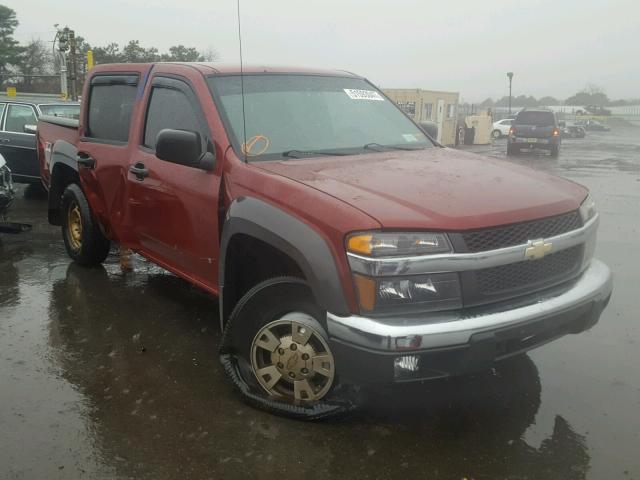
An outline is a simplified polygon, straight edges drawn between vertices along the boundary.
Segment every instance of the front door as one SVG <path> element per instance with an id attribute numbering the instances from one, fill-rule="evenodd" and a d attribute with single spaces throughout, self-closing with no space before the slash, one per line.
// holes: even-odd
<path id="1" fill-rule="evenodd" d="M 437 121 L 438 131 L 437 140 L 440 144 L 442 141 L 442 136 L 444 125 L 445 111 L 444 113 L 445 103 L 443 99 L 439 99 L 437 103 Z"/>
<path id="2" fill-rule="evenodd" d="M 0 151 L 12 172 L 13 179 L 17 182 L 37 182 L 40 177 L 35 142 L 35 134 L 25 132 L 25 125 L 35 126 L 37 122 L 36 112 L 32 105 L 24 104 L 14 104 L 8 103 L 6 109 L 6 113 L 4 117 L 3 126 L 0 136 Z"/>
<path id="3" fill-rule="evenodd" d="M 192 166 L 183 165 L 159 159 L 155 154 L 157 134 L 164 129 L 195 131 L 200 135 L 202 151 L 212 150 L 211 136 L 204 116 L 196 96 L 186 79 L 181 80 L 174 76 L 170 78 L 157 74 L 152 81 L 151 88 L 147 95 L 147 106 L 141 145 L 132 151 L 128 176 L 128 218 L 141 253 L 168 268 L 190 279 L 211 291 L 216 291 L 217 284 L 219 240 L 218 227 L 218 196 L 220 185 L 219 174 Z"/>

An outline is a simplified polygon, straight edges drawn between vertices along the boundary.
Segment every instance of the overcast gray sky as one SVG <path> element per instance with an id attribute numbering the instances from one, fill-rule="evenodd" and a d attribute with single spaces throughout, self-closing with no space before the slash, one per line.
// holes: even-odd
<path id="1" fill-rule="evenodd" d="M 480 101 L 488 96 L 496 98 L 508 93 L 507 71 L 514 71 L 514 94 L 551 95 L 564 99 L 590 83 L 602 86 L 611 98 L 640 98 L 640 3 L 636 0 L 530 0 L 524 4 L 517 0 L 466 0 L 433 2 L 424 0 L 305 0 L 241 0 L 244 63 L 288 65 L 346 69 L 366 76 L 379 86 L 459 91 L 466 101 Z M 54 35 L 53 23 L 67 24 L 93 45 L 103 45 L 113 41 L 123 45 L 129 40 L 138 39 L 144 47 L 156 46 L 163 52 L 171 45 L 182 44 L 200 49 L 215 48 L 224 62 L 237 63 L 238 48 L 235 0 L 0 0 L 4 4 L 16 10 L 20 24 L 16 37 L 23 42 L 38 37 L 49 41 Z"/>

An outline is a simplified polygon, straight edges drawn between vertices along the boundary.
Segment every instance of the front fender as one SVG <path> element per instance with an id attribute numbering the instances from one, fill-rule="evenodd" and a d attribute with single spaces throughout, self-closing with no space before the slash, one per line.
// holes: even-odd
<path id="1" fill-rule="evenodd" d="M 222 232 L 219 268 L 220 290 L 220 320 L 223 324 L 230 312 L 224 310 L 224 286 L 226 255 L 229 244 L 234 235 L 243 234 L 259 239 L 287 255 L 296 262 L 302 271 L 311 289 L 316 302 L 321 308 L 340 315 L 347 315 L 349 311 L 335 259 L 325 239 L 310 226 L 288 213 L 266 202 L 251 197 L 245 197 L 234 200 L 227 212 Z"/>

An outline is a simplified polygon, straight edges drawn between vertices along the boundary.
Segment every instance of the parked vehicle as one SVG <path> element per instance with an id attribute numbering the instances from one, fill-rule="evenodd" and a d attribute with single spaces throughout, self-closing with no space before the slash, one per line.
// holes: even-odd
<path id="1" fill-rule="evenodd" d="M 585 129 L 591 131 L 610 131 L 610 127 L 607 125 L 600 122 L 596 120 L 587 120 L 585 123 Z"/>
<path id="2" fill-rule="evenodd" d="M 13 186 L 11 175 L 11 171 L 7 165 L 4 157 L 0 154 L 0 221 L 3 220 L 9 208 L 13 201 L 15 193 Z"/>
<path id="3" fill-rule="evenodd" d="M 50 115 L 62 117 L 79 118 L 80 104 L 71 102 L 64 103 L 56 102 L 47 102 L 40 98 L 29 99 L 25 98 L 12 100 L 6 99 L 0 99 L 0 152 L 6 160 L 12 172 L 14 183 L 40 183 L 39 167 L 36 153 L 35 136 L 36 126 L 38 117 L 42 115 Z"/>
<path id="4" fill-rule="evenodd" d="M 497 138 L 505 136 L 508 136 L 509 130 L 513 122 L 514 118 L 507 118 L 494 122 L 493 123 L 492 137 Z"/>
<path id="5" fill-rule="evenodd" d="M 555 115 L 551 110 L 545 109 L 523 109 L 517 115 L 509 131 L 509 137 L 507 147 L 507 155 L 513 155 L 519 153 L 522 148 L 536 148 L 549 150 L 552 156 L 558 156 L 561 143 L 561 132 Z"/>
<path id="6" fill-rule="evenodd" d="M 519 166 L 438 146 L 366 79 L 346 72 L 244 67 L 244 77 L 237 68 L 196 64 L 99 65 L 90 72 L 79 123 L 43 116 L 38 125 L 38 146 L 43 180 L 49 190 L 49 221 L 60 227 L 68 255 L 81 265 L 97 265 L 107 257 L 111 241 L 122 244 L 219 298 L 222 338 L 220 356 L 226 374 L 248 402 L 274 412 L 302 418 L 317 418 L 351 409 L 355 400 L 351 385 L 430 380 L 491 368 L 494 362 L 516 355 L 568 333 L 579 333 L 596 324 L 613 288 L 609 268 L 593 256 L 599 216 L 586 188 L 569 181 Z"/>
<path id="7" fill-rule="evenodd" d="M 586 132 L 584 127 L 571 122 L 566 122 L 558 122 L 561 129 L 561 134 L 563 138 L 585 138 Z"/>

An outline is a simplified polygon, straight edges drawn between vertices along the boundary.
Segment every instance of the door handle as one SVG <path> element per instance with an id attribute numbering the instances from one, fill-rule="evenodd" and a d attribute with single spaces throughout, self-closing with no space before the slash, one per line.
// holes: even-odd
<path id="1" fill-rule="evenodd" d="M 4 138 L 0 141 L 3 143 L 10 143 L 11 140 L 7 138 Z"/>
<path id="2" fill-rule="evenodd" d="M 85 152 L 78 152 L 76 158 L 78 165 L 84 167 L 91 169 L 94 169 L 96 161 L 90 155 Z"/>
<path id="3" fill-rule="evenodd" d="M 134 174 L 139 181 L 143 181 L 144 179 L 145 178 L 149 176 L 149 172 L 145 165 L 141 162 L 137 162 L 137 163 L 131 166 L 130 165 L 129 171 Z"/>

